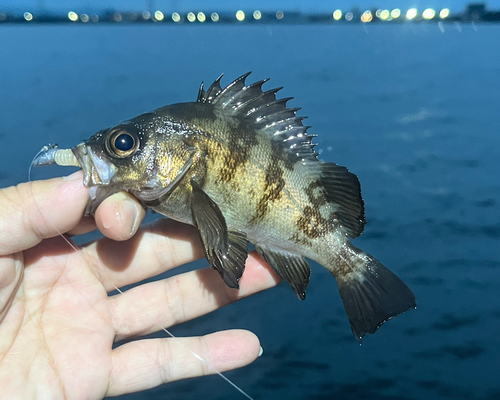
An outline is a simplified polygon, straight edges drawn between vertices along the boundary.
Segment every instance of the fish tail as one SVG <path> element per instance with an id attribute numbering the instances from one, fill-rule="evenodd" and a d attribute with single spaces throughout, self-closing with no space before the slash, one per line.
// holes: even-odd
<path id="1" fill-rule="evenodd" d="M 411 290 L 393 273 L 372 256 L 351 245 L 346 247 L 342 257 L 336 259 L 335 266 L 331 270 L 337 281 L 340 293 L 350 324 L 353 334 L 360 343 L 366 333 L 374 333 L 383 323 L 396 316 L 405 312 L 411 308 L 416 308 L 415 297 Z"/>

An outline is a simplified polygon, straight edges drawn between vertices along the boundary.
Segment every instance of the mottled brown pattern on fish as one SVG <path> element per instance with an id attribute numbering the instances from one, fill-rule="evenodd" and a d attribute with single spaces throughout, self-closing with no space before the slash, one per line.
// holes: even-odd
<path id="1" fill-rule="evenodd" d="M 203 146 L 198 152 L 199 157 L 195 157 L 195 160 L 191 169 L 192 175 L 196 180 L 196 181 L 201 188 L 205 185 L 206 177 L 208 169 L 208 159 L 207 155 L 208 153 L 207 149 Z"/>
<path id="2" fill-rule="evenodd" d="M 271 140 L 270 143 L 272 151 L 273 157 L 280 160 L 283 167 L 290 171 L 293 171 L 296 161 L 290 153 L 285 151 L 285 142 L 275 140 Z"/>
<path id="3" fill-rule="evenodd" d="M 322 183 L 318 180 L 313 180 L 304 190 L 310 202 L 317 207 L 321 207 L 323 205 L 327 204 L 327 200 L 325 196 L 321 193 L 319 195 L 315 195 L 314 191 L 318 188 L 323 188 L 323 187 Z"/>
<path id="4" fill-rule="evenodd" d="M 280 199 L 282 197 L 283 189 L 285 185 L 284 173 L 283 169 L 279 165 L 278 160 L 273 156 L 265 171 L 264 185 L 262 191 L 263 193 L 257 204 L 254 217 L 253 217 L 251 222 L 262 219 L 263 217 L 267 215 L 269 209 L 270 203 Z"/>
<path id="5" fill-rule="evenodd" d="M 240 168 L 250 161 L 251 151 L 254 146 L 258 144 L 255 130 L 250 130 L 246 131 L 241 125 L 239 125 L 229 129 L 231 135 L 225 146 L 222 150 L 221 154 L 215 154 L 216 157 L 221 157 L 223 162 L 219 171 L 219 175 L 220 181 L 227 183 L 231 182 L 234 179 Z M 234 132 L 241 132 L 242 129 L 243 131 L 241 136 L 234 135 Z"/>
<path id="6" fill-rule="evenodd" d="M 309 205 L 304 207 L 303 214 L 297 219 L 296 224 L 297 228 L 302 232 L 308 237 L 312 239 L 315 239 L 321 236 L 324 236 L 334 230 L 334 214 L 332 213 L 328 218 L 324 218 L 321 213 L 319 209 Z"/>
<path id="7" fill-rule="evenodd" d="M 362 255 L 358 254 L 349 247 L 345 247 L 340 247 L 337 254 L 333 257 L 332 262 L 334 269 L 335 276 L 338 282 L 349 283 L 358 280 L 360 272 L 364 271 L 366 259 Z"/>
<path id="8" fill-rule="evenodd" d="M 222 159 L 222 164 L 221 168 L 219 172 L 219 179 L 223 182 L 228 183 L 232 181 L 236 175 L 239 166 L 243 165 L 247 162 L 248 158 L 248 149 L 243 146 L 237 145 L 232 145 L 231 149 L 227 148 L 222 149 L 220 154 L 216 156 L 223 158 Z"/>
<path id="9" fill-rule="evenodd" d="M 279 201 L 283 199 L 283 192 L 286 182 L 285 171 L 290 172 L 294 170 L 295 164 L 284 149 L 284 142 L 272 140 L 265 143 L 270 145 L 271 151 L 269 157 L 269 161 L 265 168 L 265 175 L 263 181 L 261 181 L 256 191 L 259 199 L 255 207 L 255 212 L 250 222 L 262 221 L 269 213 L 271 208 L 275 204 L 279 206 Z"/>
<path id="10" fill-rule="evenodd" d="M 288 240 L 292 241 L 294 243 L 309 247 L 311 247 L 313 246 L 313 242 L 302 235 L 300 235 L 296 232 L 293 233 L 293 234 Z"/>

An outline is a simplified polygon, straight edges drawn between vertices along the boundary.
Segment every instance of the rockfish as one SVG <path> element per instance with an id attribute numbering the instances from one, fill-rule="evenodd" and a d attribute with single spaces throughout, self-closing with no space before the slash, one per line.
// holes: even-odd
<path id="1" fill-rule="evenodd" d="M 196 102 L 180 103 L 162 107 L 98 132 L 89 139 L 69 150 L 46 147 L 36 159 L 35 165 L 59 164 L 80 166 L 84 172 L 84 184 L 90 188 L 90 197 L 85 214 L 93 214 L 100 203 L 108 196 L 122 190 L 132 193 L 144 206 L 173 219 L 193 225 L 197 228 L 208 261 L 229 287 L 236 288 L 243 273 L 250 242 L 260 255 L 292 288 L 299 299 L 304 300 L 311 273 L 307 258 L 315 261 L 331 272 L 336 279 L 353 334 L 360 343 L 365 333 L 373 333 L 387 320 L 416 306 L 414 295 L 402 281 L 372 256 L 353 246 L 349 241 L 361 235 L 365 225 L 364 205 L 357 176 L 336 163 L 320 161 L 314 149 L 313 138 L 301 121 L 306 117 L 296 116 L 297 109 L 285 106 L 291 98 L 276 99 L 276 94 L 281 88 L 262 91 L 265 79 L 246 86 L 247 73 L 223 88 L 220 84 L 222 75 L 206 91 L 201 84 Z"/>

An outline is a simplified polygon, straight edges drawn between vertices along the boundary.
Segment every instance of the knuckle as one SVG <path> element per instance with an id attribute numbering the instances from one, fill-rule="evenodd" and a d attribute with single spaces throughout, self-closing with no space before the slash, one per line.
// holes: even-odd
<path id="1" fill-rule="evenodd" d="M 157 366 L 160 377 L 161 382 L 166 383 L 172 380 L 172 370 L 171 370 L 173 363 L 172 357 L 172 353 L 168 344 L 168 339 L 158 341 L 158 347 L 156 352 L 157 356 L 156 358 Z"/>
<path id="2" fill-rule="evenodd" d="M 162 292 L 165 298 L 164 300 L 167 305 L 168 303 L 168 308 L 171 314 L 170 321 L 167 321 L 167 325 L 171 326 L 186 321 L 186 311 L 184 307 L 185 301 L 185 294 L 182 288 L 183 287 L 180 276 L 175 276 L 169 279 L 164 280 L 164 289 Z"/>

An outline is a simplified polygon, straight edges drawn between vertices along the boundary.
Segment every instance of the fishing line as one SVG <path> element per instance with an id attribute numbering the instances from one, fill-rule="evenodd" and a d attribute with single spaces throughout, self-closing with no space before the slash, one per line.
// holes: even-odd
<path id="1" fill-rule="evenodd" d="M 45 221 L 48 224 L 66 241 L 69 246 L 85 260 L 92 269 L 96 275 L 103 277 L 119 294 L 123 295 L 125 293 L 119 288 L 106 276 L 99 271 L 105 271 L 100 259 L 92 259 L 88 256 L 75 245 L 49 221 L 46 220 L 34 196 L 35 205 Z M 218 375 L 246 398 L 250 400 L 254 399 L 218 370 L 210 363 L 194 351 L 190 350 L 190 353 L 197 359 L 211 369 L 214 373 Z M 313 221 L 309 220 L 312 228 L 317 232 L 320 239 L 343 261 L 347 263 L 347 259 L 335 247 L 328 238 L 321 234 L 319 227 Z M 298 201 L 286 187 L 282 188 L 286 196 L 300 213 L 304 215 L 304 211 Z M 154 324 L 158 329 L 163 331 L 171 338 L 177 337 L 162 325 Z M 28 182 L 31 182 L 31 173 L 34 161 L 44 150 L 43 148 L 34 158 L 29 168 L 28 175 Z M 313 174 L 305 163 L 301 163 L 305 168 L 308 175 Z M 141 313 L 151 319 L 151 316 L 143 309 L 138 309 Z M 256 164 L 262 172 L 265 172 L 265 167 L 257 162 Z M 138 307 L 134 302 L 133 307 Z M 96 265 L 91 262 L 94 261 Z"/>
<path id="2" fill-rule="evenodd" d="M 67 238 L 52 222 L 47 220 L 44 215 L 36 200 L 36 198 L 31 192 L 34 203 L 43 219 L 47 224 L 51 226 L 76 253 L 86 261 L 96 275 L 102 277 L 108 281 L 111 285 L 121 296 L 125 293 L 119 288 L 106 276 L 98 271 L 92 261 L 96 263 L 98 268 L 102 271 L 106 271 L 99 258 L 95 259 L 88 256 L 78 247 Z M 191 350 L 189 350 L 193 356 L 212 370 L 215 374 L 219 376 L 249 400 L 254 400 L 253 398 L 216 368 L 211 363 L 195 352 Z M 28 174 L 28 182 L 31 182 L 31 172 L 35 160 L 41 153 L 45 151 L 47 146 L 44 146 L 34 157 L 29 167 Z M 176 338 L 176 336 L 163 326 L 156 323 L 154 325 L 172 338 Z M 148 314 L 146 310 L 139 308 L 134 302 L 130 303 L 151 320 L 151 315 Z M 90 300 L 82 292 L 80 294 L 91 304 Z M 104 321 L 106 319 L 98 312 L 98 313 Z"/>

